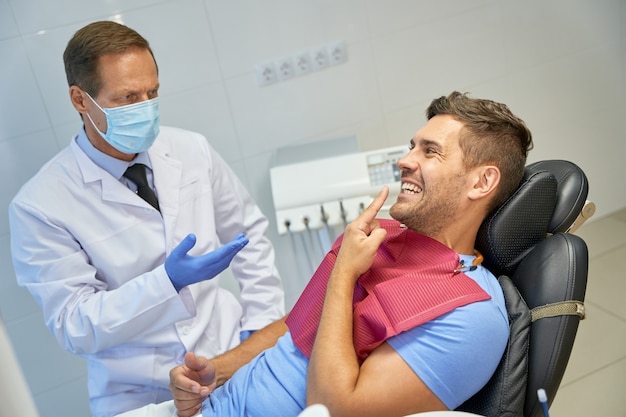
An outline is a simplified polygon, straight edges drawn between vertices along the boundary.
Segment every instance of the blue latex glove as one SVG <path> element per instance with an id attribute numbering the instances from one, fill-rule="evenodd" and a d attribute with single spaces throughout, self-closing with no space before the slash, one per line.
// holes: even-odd
<path id="1" fill-rule="evenodd" d="M 232 259 L 250 240 L 242 233 L 235 237 L 232 241 L 213 251 L 196 257 L 188 255 L 188 251 L 193 248 L 196 242 L 196 236 L 192 234 L 187 235 L 165 260 L 165 269 L 174 287 L 179 291 L 186 286 L 202 281 L 212 279 L 229 266 Z"/>
<path id="2" fill-rule="evenodd" d="M 254 333 L 257 331 L 253 330 L 245 330 L 240 332 L 240 342 L 242 342 L 248 338 Z"/>

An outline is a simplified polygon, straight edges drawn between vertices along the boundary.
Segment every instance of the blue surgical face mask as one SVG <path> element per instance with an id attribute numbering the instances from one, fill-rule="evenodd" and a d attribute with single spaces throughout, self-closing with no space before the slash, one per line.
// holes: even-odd
<path id="1" fill-rule="evenodd" d="M 158 97 L 153 99 L 119 107 L 107 108 L 101 108 L 87 92 L 87 95 L 99 109 L 103 111 L 106 117 L 107 125 L 107 129 L 106 133 L 101 132 L 96 126 L 88 112 L 87 116 L 99 134 L 112 146 L 116 149 L 126 154 L 134 154 L 143 152 L 150 148 L 156 139 L 159 133 L 159 124 L 160 120 L 158 102 Z"/>

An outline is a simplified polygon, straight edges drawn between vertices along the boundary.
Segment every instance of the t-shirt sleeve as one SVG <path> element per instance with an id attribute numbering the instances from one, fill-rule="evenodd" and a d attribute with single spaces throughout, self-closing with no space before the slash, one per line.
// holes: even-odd
<path id="1" fill-rule="evenodd" d="M 509 326 L 503 307 L 492 299 L 466 305 L 425 324 L 399 334 L 386 340 L 418 376 L 449 409 L 453 410 L 479 390 L 487 383 L 495 370 L 503 354 L 508 338 Z"/>

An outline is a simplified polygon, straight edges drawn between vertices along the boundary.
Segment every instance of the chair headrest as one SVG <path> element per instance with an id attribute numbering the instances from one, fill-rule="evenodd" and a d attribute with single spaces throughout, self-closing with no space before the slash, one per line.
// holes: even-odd
<path id="1" fill-rule="evenodd" d="M 588 191 L 588 183 L 584 172 L 572 162 L 561 160 L 547 160 L 537 162 L 527 166 L 519 187 L 501 206 L 492 211 L 482 223 L 477 236 L 476 247 L 484 256 L 484 265 L 495 275 L 511 275 L 521 261 L 533 247 L 550 233 L 565 232 L 574 221 L 584 206 Z"/>
<path id="2" fill-rule="evenodd" d="M 526 169 L 535 172 L 542 170 L 549 171 L 555 175 L 557 182 L 557 199 L 555 207 L 548 229 L 549 233 L 566 232 L 574 222 L 584 206 L 588 195 L 588 181 L 586 176 L 580 167 L 571 162 L 562 160 L 548 160 L 544 161 L 539 161 L 529 165 Z"/>

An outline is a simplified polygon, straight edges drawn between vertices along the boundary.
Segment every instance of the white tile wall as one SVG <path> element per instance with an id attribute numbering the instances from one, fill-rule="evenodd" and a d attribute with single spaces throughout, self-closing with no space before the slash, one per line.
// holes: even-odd
<path id="1" fill-rule="evenodd" d="M 165 125 L 181 125 L 190 130 L 203 132 L 209 141 L 222 157 L 229 161 L 238 161 L 242 159 L 241 144 L 236 131 L 224 84 L 219 82 L 201 83 L 187 89 L 167 94 L 161 94 L 160 108 L 161 118 L 161 123 Z"/>
<path id="2" fill-rule="evenodd" d="M 49 129 L 45 129 L 9 138 L 0 141 L 0 178 L 2 178 L 2 191 L 0 195 L 0 204 L 6 214 L 0 218 L 0 235 L 8 234 L 9 229 L 6 209 L 9 204 L 13 194 L 17 192 L 23 183 L 29 179 L 40 167 L 58 151 L 57 143 L 49 137 L 51 133 Z M 27 114 L 15 112 L 14 117 L 21 118 L 23 126 L 27 126 L 31 119 Z"/>
<path id="3" fill-rule="evenodd" d="M 491 4 L 498 3 L 491 0 L 475 0 L 470 2 L 462 0 L 449 0 L 445 2 L 437 2 L 429 0 L 367 0 L 366 2 L 368 9 L 368 19 L 370 23 L 370 37 L 378 37 L 387 34 L 401 31 L 448 18 L 455 15 L 462 15 L 469 11 Z"/>
<path id="4" fill-rule="evenodd" d="M 9 234 L 3 234 L 0 238 L 0 265 L 2 265 L 2 274 L 0 278 L 0 295 L 1 317 L 5 323 L 10 323 L 23 317 L 35 314 L 40 314 L 40 310 L 37 304 L 27 291 L 19 287 L 16 282 L 10 256 Z"/>
<path id="5" fill-rule="evenodd" d="M 259 89 L 253 76 L 248 76 L 229 79 L 226 83 L 238 134 L 244 156 L 248 157 L 260 152 L 265 152 L 301 139 L 319 135 L 333 129 L 366 120 L 379 114 L 380 107 L 376 90 L 369 87 L 376 83 L 371 54 L 368 48 L 361 43 L 357 43 L 350 49 L 347 63 Z"/>
<path id="6" fill-rule="evenodd" d="M 23 68 L 24 74 L 33 74 L 35 79 L 31 87 L 38 89 L 37 98 L 43 102 L 47 117 L 51 124 L 64 123 L 78 119 L 78 114 L 70 104 L 66 79 L 63 65 L 62 52 L 69 39 L 83 24 L 72 24 L 74 25 L 44 30 L 40 33 L 29 32 L 20 37 L 28 58 L 28 66 Z M 15 123 L 23 124 L 21 117 L 15 117 Z M 27 95 L 24 99 L 29 102 L 34 99 Z M 16 83 L 18 88 L 20 84 Z"/>
<path id="7" fill-rule="evenodd" d="M 367 30 L 365 8 L 362 0 L 344 0 L 340 2 L 325 0 L 290 1 L 286 0 L 269 0 L 258 2 L 247 0 L 210 0 L 206 2 L 211 27 L 214 35 L 223 74 L 227 78 L 243 74 L 248 74 L 255 63 L 294 52 L 337 39 L 341 39 L 352 42 L 364 39 L 368 36 Z"/>
<path id="8" fill-rule="evenodd" d="M 10 37 L 18 36 L 19 34 L 15 20 L 10 6 L 9 5 L 8 0 L 0 0 L 0 39 L 4 39 Z"/>
<path id="9" fill-rule="evenodd" d="M 129 1 L 119 0 L 110 0 L 87 2 L 79 0 L 61 0 L 54 2 L 50 2 L 39 0 L 8 0 L 21 32 L 23 34 L 56 27 L 69 25 L 86 20 L 98 19 L 110 17 L 120 13 L 139 9 L 148 10 L 148 5 L 163 3 L 159 0 L 133 0 Z"/>
<path id="10" fill-rule="evenodd" d="M 68 101 L 61 54 L 68 40 L 76 30 L 91 20 L 117 19 L 136 29 L 150 41 L 160 66 L 162 122 L 202 132 L 231 165 L 271 220 L 270 236 L 277 246 L 277 264 L 286 281 L 289 307 L 308 279 L 308 266 L 295 264 L 289 238 L 275 233 L 269 174 L 277 148 L 307 140 L 318 140 L 357 134 L 362 151 L 405 143 L 424 120 L 423 111 L 431 99 L 457 89 L 508 103 L 532 127 L 537 145 L 529 159 L 567 158 L 583 166 L 589 177 L 598 217 L 626 206 L 626 164 L 626 0 L 452 0 L 444 2 L 433 0 L 265 0 L 95 0 L 87 2 L 79 0 L 0 0 L 0 209 L 4 212 L 15 191 L 49 158 L 68 142 L 81 123 Z M 88 416 L 84 361 L 61 351 L 43 326 L 38 306 L 15 282 L 9 254 L 8 218 L 0 215 L 0 311 L 42 416 Z M 263 88 L 256 86 L 254 64 L 335 40 L 347 41 L 348 62 Z"/>
<path id="11" fill-rule="evenodd" d="M 612 39 L 619 40 L 620 22 L 620 15 L 614 11 L 619 10 L 621 0 L 596 2 L 589 0 L 578 0 L 574 2 L 566 0 L 533 0 L 529 2 L 507 2 L 507 10 L 505 22 L 509 46 L 511 47 L 510 64 L 512 69 L 531 66 L 544 62 L 553 60 L 560 56 L 565 56 L 582 49 L 600 44 Z"/>
<path id="12" fill-rule="evenodd" d="M 456 14 L 373 39 L 372 44 L 374 49 L 382 102 L 384 111 L 391 111 L 410 106 L 417 100 L 431 99 L 455 89 L 466 89 L 471 86 L 502 77 L 506 74 L 506 41 L 500 34 L 503 26 L 501 9 L 495 3 L 460 14 Z M 442 28 L 455 28 L 450 30 Z"/>
<path id="13" fill-rule="evenodd" d="M 0 54 L 2 61 L 0 68 L 0 80 L 2 80 L 2 98 L 0 102 L 0 111 L 2 123 L 0 125 L 0 141 L 5 141 L 13 137 L 44 129 L 49 129 L 51 127 L 40 91 L 29 62 L 29 58 L 20 38 L 14 37 L 6 39 L 0 39 Z"/>

